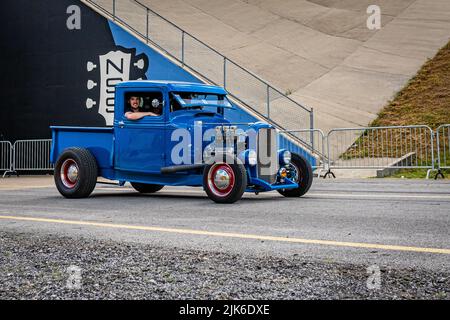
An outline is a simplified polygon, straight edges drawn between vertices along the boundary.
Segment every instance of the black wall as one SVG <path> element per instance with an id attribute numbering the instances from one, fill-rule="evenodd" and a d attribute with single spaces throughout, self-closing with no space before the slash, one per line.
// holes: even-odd
<path id="1" fill-rule="evenodd" d="M 85 104 L 87 96 L 92 96 L 86 86 L 88 78 L 86 64 L 94 56 L 116 49 L 107 20 L 78 1 L 58 0 L 1 0 L 0 19 L 3 24 L 0 30 L 0 140 L 51 138 L 49 125 L 105 126 L 105 120 L 98 112 L 97 108 L 87 109 Z M 72 3 L 81 7 L 81 30 L 69 30 L 65 24 L 70 15 L 65 12 Z"/>

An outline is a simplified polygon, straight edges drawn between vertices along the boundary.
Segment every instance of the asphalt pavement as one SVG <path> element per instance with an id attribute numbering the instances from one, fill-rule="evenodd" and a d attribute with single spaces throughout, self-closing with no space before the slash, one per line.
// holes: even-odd
<path id="1" fill-rule="evenodd" d="M 450 185 L 449 181 L 417 180 L 330 180 L 316 179 L 309 193 L 301 199 L 284 198 L 276 192 L 258 194 L 246 194 L 240 202 L 230 205 L 219 205 L 210 201 L 201 188 L 168 187 L 155 194 L 141 195 L 128 186 L 120 187 L 99 184 L 90 199 L 70 200 L 61 197 L 53 185 L 50 177 L 40 186 L 22 187 L 18 185 L 2 189 L 0 197 L 0 215 L 7 217 L 0 219 L 0 226 L 5 229 L 36 230 L 67 235 L 71 234 L 119 240 L 127 240 L 173 246 L 242 252 L 269 253 L 279 255 L 301 254 L 313 257 L 332 259 L 337 261 L 390 263 L 409 266 L 414 265 L 430 268 L 450 268 L 450 255 L 416 251 L 393 250 L 373 247 L 370 244 L 392 246 L 440 249 L 450 249 Z M 71 220 L 89 223 L 123 224 L 125 228 L 17 220 L 13 217 Z M 127 229 L 126 226 L 139 226 L 156 228 L 152 230 Z M 298 239 L 306 241 L 287 242 L 282 239 Z M 337 242 L 325 245 L 319 241 Z M 262 237 L 246 238 L 249 234 Z M 276 237 L 273 241 L 263 237 Z M 342 243 L 351 243 L 344 247 Z M 166 228 L 175 230 L 158 230 Z"/>
<path id="2" fill-rule="evenodd" d="M 275 259 L 295 259 L 304 263 L 321 263 L 327 265 L 345 265 L 352 269 L 356 268 L 364 275 L 367 267 L 374 266 L 391 270 L 408 270 L 409 274 L 425 273 L 438 274 L 441 282 L 450 272 L 450 181 L 377 179 L 355 180 L 316 179 L 310 191 L 306 196 L 297 199 L 285 198 L 275 192 L 256 195 L 247 193 L 242 200 L 232 205 L 218 205 L 209 200 L 200 188 L 168 187 L 155 194 L 141 195 L 128 186 L 122 187 L 99 184 L 91 197 L 86 199 L 70 200 L 63 198 L 52 184 L 51 177 L 32 183 L 28 181 L 25 185 L 13 177 L 0 181 L 0 229 L 5 243 L 10 243 L 16 237 L 60 238 L 87 241 L 146 246 L 166 251 L 165 255 L 171 252 L 198 252 L 268 261 Z M 449 283 L 444 280 L 444 288 L 450 288 Z"/>

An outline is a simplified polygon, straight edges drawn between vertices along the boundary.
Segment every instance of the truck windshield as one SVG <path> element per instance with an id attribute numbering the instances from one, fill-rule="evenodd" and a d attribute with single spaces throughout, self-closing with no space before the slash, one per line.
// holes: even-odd
<path id="1" fill-rule="evenodd" d="M 185 108 L 194 109 L 202 109 L 205 107 L 233 108 L 231 104 L 225 95 L 207 93 L 189 92 L 173 92 L 172 95 L 178 104 L 177 109 Z"/>

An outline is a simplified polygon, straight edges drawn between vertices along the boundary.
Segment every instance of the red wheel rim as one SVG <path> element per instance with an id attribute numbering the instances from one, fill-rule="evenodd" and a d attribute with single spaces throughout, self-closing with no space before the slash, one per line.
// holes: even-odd
<path id="1" fill-rule="evenodd" d="M 223 163 L 217 163 L 212 166 L 209 171 L 208 176 L 208 184 L 209 190 L 219 197 L 225 197 L 230 194 L 234 187 L 235 183 L 235 175 L 233 170 L 229 164 Z"/>
<path id="2" fill-rule="evenodd" d="M 78 181 L 78 177 L 79 169 L 77 163 L 72 159 L 67 159 L 62 164 L 60 172 L 61 180 L 65 187 L 70 188 L 70 189 L 74 188 Z"/>

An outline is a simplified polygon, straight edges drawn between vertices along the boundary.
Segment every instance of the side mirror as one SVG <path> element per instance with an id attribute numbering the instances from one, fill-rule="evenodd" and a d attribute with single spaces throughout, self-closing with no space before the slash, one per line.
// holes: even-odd
<path id="1" fill-rule="evenodd" d="M 158 99 L 153 99 L 152 101 L 152 105 L 154 108 L 158 108 L 159 106 L 163 106 L 164 104 L 164 99 L 161 103 Z"/>

